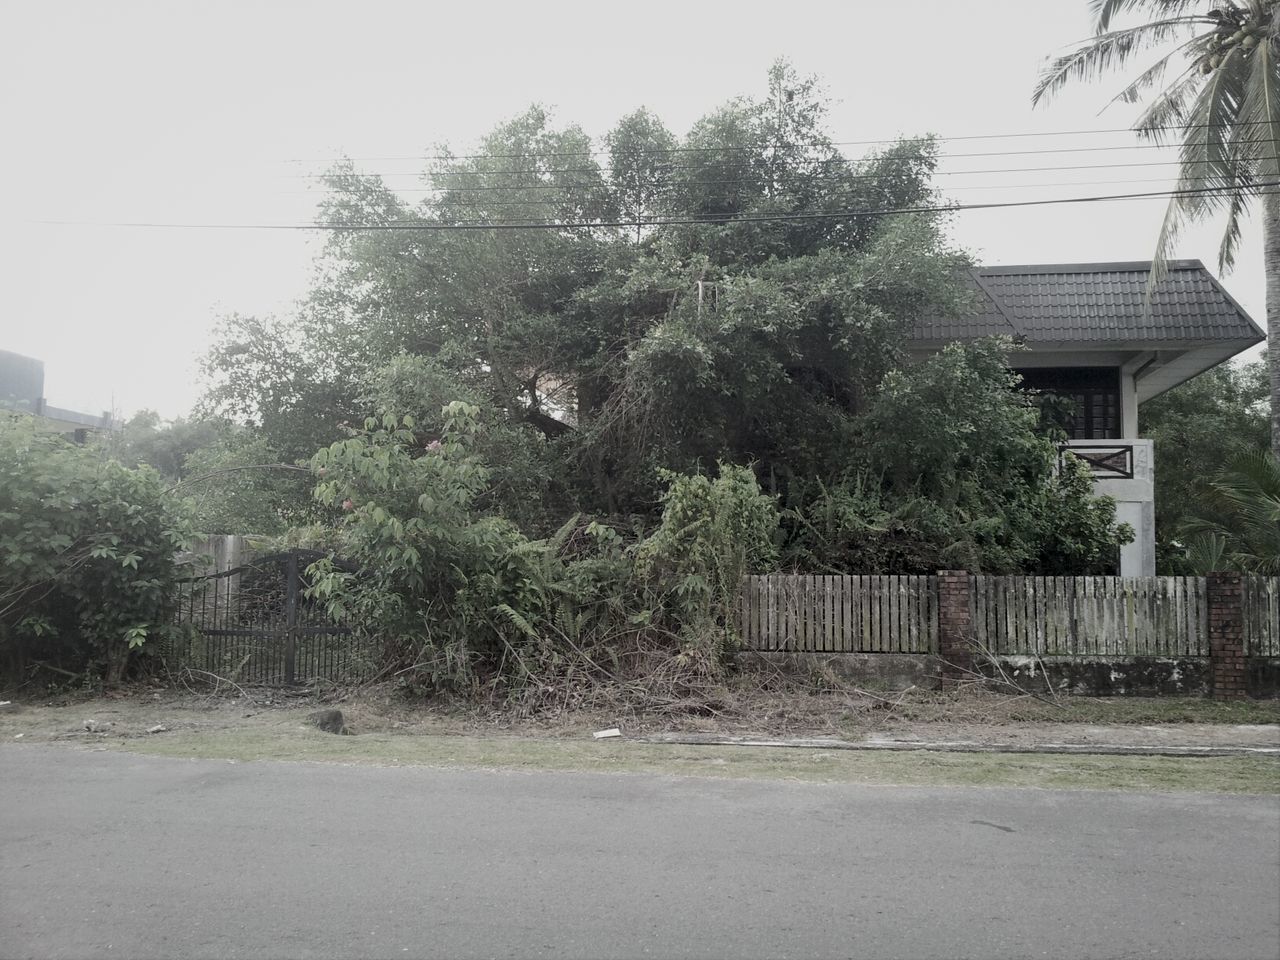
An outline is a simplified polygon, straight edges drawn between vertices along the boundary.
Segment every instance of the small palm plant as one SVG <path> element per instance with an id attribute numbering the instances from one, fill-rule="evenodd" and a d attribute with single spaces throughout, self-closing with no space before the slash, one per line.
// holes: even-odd
<path id="1" fill-rule="evenodd" d="M 1188 560 L 1198 573 L 1229 569 L 1271 576 L 1280 575 L 1280 459 L 1267 451 L 1250 451 L 1232 460 L 1219 478 L 1208 485 L 1208 504 L 1215 516 L 1190 523 L 1187 528 Z"/>

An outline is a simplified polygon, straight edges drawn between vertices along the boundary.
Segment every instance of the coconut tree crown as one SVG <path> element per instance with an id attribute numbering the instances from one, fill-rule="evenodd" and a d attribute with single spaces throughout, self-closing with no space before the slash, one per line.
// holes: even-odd
<path id="1" fill-rule="evenodd" d="M 1112 102 L 1135 103 L 1149 95 L 1151 99 L 1133 126 L 1142 139 L 1163 144 L 1177 136 L 1181 141 L 1179 177 L 1158 240 L 1151 285 L 1163 276 L 1163 267 L 1184 222 L 1226 211 L 1226 228 L 1218 256 L 1222 270 L 1232 267 L 1240 238 L 1241 221 L 1251 199 L 1280 189 L 1280 0 L 1090 0 L 1096 35 L 1048 62 L 1032 94 L 1033 105 L 1047 99 L 1073 81 L 1093 79 L 1124 66 L 1146 51 L 1162 54 L 1117 94 Z M 1147 14 L 1147 21 L 1123 28 L 1117 23 L 1128 14 Z"/>

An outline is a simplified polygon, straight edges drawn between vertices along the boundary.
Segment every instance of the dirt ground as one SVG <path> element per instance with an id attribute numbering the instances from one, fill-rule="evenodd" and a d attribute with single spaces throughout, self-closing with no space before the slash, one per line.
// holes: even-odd
<path id="1" fill-rule="evenodd" d="M 341 708 L 348 726 L 356 734 L 507 737 L 577 740 L 603 728 L 619 727 L 625 736 L 683 733 L 760 737 L 834 737 L 848 741 L 947 742 L 1026 745 L 1041 744 L 1280 747 L 1280 701 L 1217 702 L 1190 698 L 1073 698 L 1052 702 L 977 690 L 950 695 L 918 690 L 895 694 L 854 691 L 750 691 L 699 715 L 665 712 L 640 715 L 631 710 L 581 709 L 521 719 L 507 711 L 410 700 L 393 689 L 377 688 L 341 693 L 254 688 L 204 692 L 151 685 L 137 685 L 105 694 L 67 693 L 43 697 L 26 696 L 0 707 L 0 741 L 115 741 L 190 733 L 266 733 L 272 730 L 297 730 L 310 712 L 327 707 Z"/>

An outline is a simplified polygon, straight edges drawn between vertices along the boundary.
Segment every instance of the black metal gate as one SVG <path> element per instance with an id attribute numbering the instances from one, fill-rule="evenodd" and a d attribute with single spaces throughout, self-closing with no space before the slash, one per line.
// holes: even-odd
<path id="1" fill-rule="evenodd" d="M 294 550 L 257 558 L 239 567 L 185 580 L 177 622 L 186 629 L 167 654 L 172 664 L 202 670 L 239 683 L 292 684 L 314 681 L 355 682 L 370 678 L 376 670 L 376 650 L 351 624 L 330 618 L 323 605 L 306 598 L 306 568 L 325 554 L 312 551 Z"/>

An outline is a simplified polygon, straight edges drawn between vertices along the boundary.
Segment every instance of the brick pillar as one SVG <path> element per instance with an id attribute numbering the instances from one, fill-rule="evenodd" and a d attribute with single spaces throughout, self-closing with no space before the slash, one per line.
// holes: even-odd
<path id="1" fill-rule="evenodd" d="M 1247 697 L 1247 680 L 1243 633 L 1243 577 L 1238 573 L 1209 573 L 1207 579 L 1208 622 L 1212 697 L 1221 700 Z"/>
<path id="2" fill-rule="evenodd" d="M 942 685 L 945 690 L 959 680 L 969 678 L 972 674 L 965 672 L 973 670 L 973 650 L 969 641 L 971 636 L 971 621 L 970 600 L 971 578 L 967 571 L 946 570 L 937 572 L 939 631 L 938 636 L 939 656 L 942 661 Z"/>

